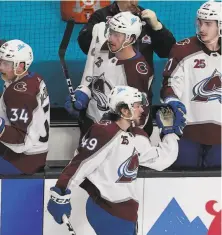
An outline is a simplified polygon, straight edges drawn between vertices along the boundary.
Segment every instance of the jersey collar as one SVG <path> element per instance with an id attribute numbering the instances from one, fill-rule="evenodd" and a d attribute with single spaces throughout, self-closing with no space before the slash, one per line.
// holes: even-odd
<path id="1" fill-rule="evenodd" d="M 210 56 L 212 54 L 217 53 L 221 55 L 221 47 L 216 51 L 212 51 L 207 48 L 206 45 L 198 40 L 202 49 L 206 54 Z"/>

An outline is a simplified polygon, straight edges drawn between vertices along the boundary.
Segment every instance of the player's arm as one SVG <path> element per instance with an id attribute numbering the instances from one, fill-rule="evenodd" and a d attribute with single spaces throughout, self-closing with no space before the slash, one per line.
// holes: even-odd
<path id="1" fill-rule="evenodd" d="M 98 124 L 94 124 L 83 138 L 81 143 L 76 151 L 76 155 L 67 166 L 63 171 L 58 180 L 55 186 L 61 189 L 64 190 L 69 186 L 72 180 L 75 185 L 78 185 L 100 165 L 106 158 L 109 152 L 112 147 L 112 141 L 116 136 L 109 133 L 102 125 Z"/>
<path id="2" fill-rule="evenodd" d="M 94 25 L 101 22 L 105 22 L 106 20 L 103 15 L 100 8 L 100 10 L 95 11 L 91 16 L 88 22 L 84 26 L 81 30 L 78 37 L 78 43 L 82 51 L 87 55 L 89 50 L 92 39 L 92 33 Z"/>
<path id="3" fill-rule="evenodd" d="M 0 126 L 0 141 L 15 152 L 19 153 L 27 151 L 33 144 L 33 140 L 39 138 L 36 132 L 32 132 L 30 131 L 34 126 L 38 120 L 34 120 L 34 115 L 35 111 L 38 106 L 38 103 L 36 97 L 22 92 L 17 92 L 15 97 L 5 100 L 6 112 L 11 125 L 6 125 L 4 119 L 0 118 L 1 121 Z"/>
<path id="4" fill-rule="evenodd" d="M 139 63 L 140 65 L 136 67 L 136 77 L 135 75 L 133 80 L 132 78 L 128 84 L 128 85 L 136 88 L 141 92 L 145 93 L 148 101 L 147 106 L 144 107 L 144 112 L 141 118 L 142 125 L 144 129 L 144 130 L 148 132 L 149 127 L 149 123 L 147 123 L 148 118 L 150 110 L 149 102 L 151 101 L 150 89 L 153 79 L 153 73 L 152 69 L 145 60 L 145 58 L 138 63 L 137 62 L 137 66 Z"/>
<path id="5" fill-rule="evenodd" d="M 179 50 L 178 52 L 179 47 L 178 46 L 174 46 L 170 53 L 169 59 L 168 60 L 165 66 L 163 74 L 163 81 L 160 95 L 162 100 L 164 100 L 168 97 L 174 97 L 179 99 L 182 95 L 184 84 L 184 75 L 185 73 L 184 68 L 184 64 L 183 60 L 179 54 Z"/>
<path id="6" fill-rule="evenodd" d="M 95 56 L 97 51 L 96 47 L 97 43 L 97 37 L 101 38 L 101 34 L 102 34 L 104 38 L 104 34 L 100 32 L 104 32 L 105 28 L 105 22 L 102 22 L 97 24 L 93 27 L 92 34 L 92 39 L 90 42 L 90 49 L 91 53 L 88 53 L 86 62 L 82 78 L 81 85 L 77 87 L 77 88 L 74 92 L 75 100 L 73 103 L 70 95 L 66 98 L 65 107 L 65 108 L 73 117 L 78 118 L 79 118 L 80 114 L 80 112 L 86 110 L 88 106 L 88 104 L 91 98 L 91 92 L 89 88 L 88 87 L 90 83 L 91 82 L 87 81 L 87 77 L 89 77 L 93 76 L 94 64 Z M 94 53 L 91 52 L 94 51 Z"/>
<path id="7" fill-rule="evenodd" d="M 77 89 L 73 92 L 75 99 L 74 103 L 70 95 L 67 96 L 66 101 L 64 106 L 68 113 L 72 116 L 76 118 L 79 118 L 80 112 L 86 110 L 88 106 L 88 104 L 91 98 L 91 93 L 90 89 L 87 86 L 81 85 L 76 88 Z"/>
<path id="8" fill-rule="evenodd" d="M 168 58 L 171 49 L 175 43 L 176 41 L 172 33 L 163 25 L 162 24 L 162 29 L 155 31 L 156 30 L 151 31 L 151 37 L 153 49 L 156 54 L 161 58 Z"/>
<path id="9" fill-rule="evenodd" d="M 177 158 L 178 154 L 178 142 L 179 138 L 176 134 L 172 133 L 173 134 L 169 134 L 165 135 L 161 142 L 159 143 L 157 147 L 155 146 L 151 146 L 151 145 L 150 141 L 146 138 L 142 136 L 141 137 L 141 143 L 142 141 L 145 143 L 143 147 L 144 150 L 139 159 L 139 164 L 146 167 L 159 171 L 162 171 L 170 166 L 174 163 Z"/>
<path id="10" fill-rule="evenodd" d="M 71 203 L 70 205 L 71 192 L 69 188 L 69 185 L 73 180 L 75 185 L 78 185 L 100 165 L 104 161 L 112 147 L 111 140 L 116 137 L 111 135 L 102 128 L 102 126 L 96 124 L 92 126 L 92 127 L 84 137 L 81 144 L 77 150 L 77 154 L 66 167 L 63 171 L 58 180 L 55 186 L 50 189 L 50 198 L 47 209 L 54 218 L 57 223 L 62 224 L 62 217 L 64 214 L 69 217 L 71 212 Z"/>
<path id="11" fill-rule="evenodd" d="M 157 124 L 160 130 L 160 136 L 163 137 L 161 142 L 157 146 L 152 146 L 149 140 L 143 135 L 138 137 L 142 140 L 138 140 L 139 144 L 142 144 L 142 153 L 140 159 L 140 164 L 155 170 L 161 171 L 169 167 L 177 159 L 178 153 L 178 140 L 182 133 L 185 126 L 185 122 L 180 122 L 175 118 L 173 113 L 171 109 L 167 107 L 164 107 L 157 111 L 156 120 Z"/>
<path id="12" fill-rule="evenodd" d="M 181 46 L 175 45 L 171 51 L 169 59 L 166 64 L 164 69 L 163 76 L 164 77 L 162 86 L 160 94 L 161 100 L 166 104 L 170 106 L 173 111 L 178 123 L 186 121 L 185 120 L 186 108 L 185 106 L 180 100 L 182 96 L 184 88 L 185 71 L 184 66 L 184 61 L 180 51 L 184 49 Z"/>
<path id="13" fill-rule="evenodd" d="M 147 30 L 150 34 L 153 48 L 154 52 L 161 58 L 168 58 L 170 51 L 172 47 L 176 42 L 176 41 L 172 33 L 158 20 L 155 12 L 149 9 L 147 9 L 142 11 L 142 18 L 145 19 L 148 24 L 147 25 Z"/>

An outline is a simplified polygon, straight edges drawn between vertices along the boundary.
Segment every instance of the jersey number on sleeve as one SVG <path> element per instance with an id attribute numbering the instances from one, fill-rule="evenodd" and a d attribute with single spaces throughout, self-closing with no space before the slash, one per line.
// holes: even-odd
<path id="1" fill-rule="evenodd" d="M 172 65 L 173 59 L 174 58 L 172 58 L 168 60 L 165 66 L 164 71 L 169 71 Z"/>
<path id="2" fill-rule="evenodd" d="M 45 128 L 46 134 L 44 137 L 40 136 L 39 141 L 43 143 L 46 143 L 48 141 L 49 137 L 49 123 L 47 119 L 44 124 Z M 49 108 L 49 104 L 47 105 L 43 108 L 44 112 L 44 113 L 48 112 Z"/>
<path id="3" fill-rule="evenodd" d="M 19 121 L 23 121 L 25 123 L 27 122 L 29 118 L 28 116 L 28 112 L 24 109 L 11 108 L 13 109 L 11 109 L 12 115 L 10 118 L 10 121 L 13 122 L 15 122 L 19 120 Z"/>
<path id="4" fill-rule="evenodd" d="M 98 142 L 96 138 L 91 138 L 93 139 L 86 139 L 82 141 L 81 146 L 81 147 L 85 148 L 85 147 L 89 150 L 94 150 L 97 145 L 97 141 Z"/>

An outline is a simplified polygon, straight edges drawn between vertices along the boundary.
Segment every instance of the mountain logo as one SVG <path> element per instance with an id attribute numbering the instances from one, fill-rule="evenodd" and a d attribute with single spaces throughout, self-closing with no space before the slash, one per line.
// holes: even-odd
<path id="1" fill-rule="evenodd" d="M 152 227 L 146 235 L 221 235 L 221 210 L 217 212 L 213 209 L 213 205 L 218 202 L 212 200 L 207 202 L 205 208 L 208 213 L 215 216 L 209 228 L 209 230 L 202 221 L 198 215 L 193 221 L 190 221 L 178 203 L 174 197 L 164 210 Z"/>

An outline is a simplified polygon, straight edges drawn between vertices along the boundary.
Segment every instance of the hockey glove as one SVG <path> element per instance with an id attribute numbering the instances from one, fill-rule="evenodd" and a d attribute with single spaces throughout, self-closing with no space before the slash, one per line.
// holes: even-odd
<path id="1" fill-rule="evenodd" d="M 159 110 L 158 111 L 156 115 L 156 120 L 157 124 L 161 131 L 161 136 L 172 133 L 174 133 L 180 137 L 183 133 L 183 130 L 185 126 L 185 123 L 180 124 L 182 125 L 177 125 L 176 122 L 176 120 L 173 112 L 170 107 L 165 106 L 167 107 L 163 107 Z"/>
<path id="2" fill-rule="evenodd" d="M 149 24 L 152 28 L 152 29 L 156 31 L 162 29 L 163 26 L 162 25 L 158 20 L 155 12 L 149 9 L 145 9 L 147 10 L 143 10 L 141 13 L 141 16 L 142 18 L 147 20 Z"/>
<path id="3" fill-rule="evenodd" d="M 62 194 L 61 189 L 56 187 L 52 187 L 50 190 L 50 200 L 49 200 L 47 208 L 49 212 L 54 218 L 54 219 L 58 224 L 62 224 L 63 223 L 62 216 L 65 214 L 69 219 L 71 212 L 71 203 L 70 205 L 71 191 L 68 189 L 66 190 L 64 194 Z"/>
<path id="4" fill-rule="evenodd" d="M 178 99 L 174 97 L 169 97 L 164 100 L 165 105 L 166 104 L 169 105 L 172 110 L 173 110 L 175 118 L 174 123 L 175 128 L 178 134 L 182 135 L 183 133 L 183 129 L 186 125 L 186 116 L 185 116 L 187 112 L 186 113 L 186 108 L 184 104 Z"/>
<path id="5" fill-rule="evenodd" d="M 81 111 L 86 109 L 88 105 L 89 101 L 91 97 L 91 92 L 87 86 L 81 85 L 77 87 L 77 88 L 74 92 L 75 100 L 76 101 L 72 102 L 70 94 L 66 99 L 66 101 L 64 106 L 66 110 L 67 110 L 69 114 L 76 118 L 79 118 L 80 112 Z"/>
<path id="6" fill-rule="evenodd" d="M 3 133 L 5 128 L 5 120 L 4 119 L 0 117 L 0 137 Z"/>
<path id="7" fill-rule="evenodd" d="M 161 131 L 161 134 L 164 135 L 172 133 L 174 133 L 174 125 L 173 127 L 174 119 L 174 115 L 171 109 L 167 107 L 161 107 L 160 110 L 157 111 L 156 118 L 156 122 Z"/>

